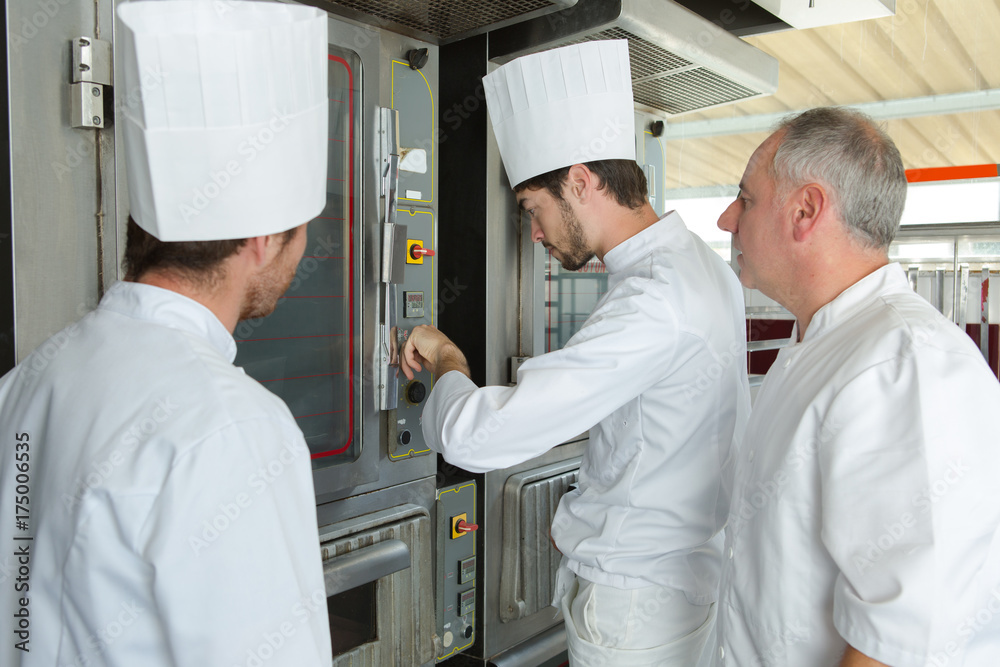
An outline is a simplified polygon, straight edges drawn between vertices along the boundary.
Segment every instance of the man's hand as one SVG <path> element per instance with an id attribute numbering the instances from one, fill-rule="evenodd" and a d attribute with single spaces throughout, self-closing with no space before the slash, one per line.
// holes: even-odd
<path id="1" fill-rule="evenodd" d="M 452 370 L 457 370 L 471 378 L 471 374 L 463 353 L 450 339 L 433 326 L 419 325 L 412 330 L 400 353 L 399 366 L 407 378 L 412 380 L 415 373 L 425 367 L 433 374 L 440 376 Z"/>

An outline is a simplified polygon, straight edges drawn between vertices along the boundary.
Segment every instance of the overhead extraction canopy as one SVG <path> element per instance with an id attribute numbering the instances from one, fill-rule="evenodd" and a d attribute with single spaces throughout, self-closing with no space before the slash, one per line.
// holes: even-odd
<path id="1" fill-rule="evenodd" d="M 896 0 L 752 0 L 757 4 L 796 29 L 804 29 L 876 18 L 891 16 L 895 14 Z"/>
<path id="2" fill-rule="evenodd" d="M 581 0 L 569 9 L 489 32 L 489 60 L 502 64 L 522 55 L 579 42 L 609 39 L 627 39 L 629 44 L 633 93 L 638 109 L 675 115 L 774 93 L 778 85 L 778 64 L 777 60 L 671 0 Z"/>
<path id="3" fill-rule="evenodd" d="M 436 44 L 446 44 L 490 30 L 540 16 L 573 6 L 578 0 L 514 0 L 510 1 L 486 0 L 306 0 L 306 3 L 385 29 Z"/>

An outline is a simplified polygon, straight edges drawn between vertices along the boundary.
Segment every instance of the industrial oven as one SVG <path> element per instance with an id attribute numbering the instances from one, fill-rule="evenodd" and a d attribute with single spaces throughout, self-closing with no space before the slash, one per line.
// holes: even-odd
<path id="1" fill-rule="evenodd" d="M 304 433 L 311 453 L 335 665 L 542 665 L 564 651 L 561 619 L 549 604 L 559 556 L 549 544 L 549 525 L 560 498 L 575 482 L 586 433 L 518 466 L 481 475 L 450 467 L 426 447 L 420 428 L 420 412 L 435 380 L 425 371 L 409 383 L 396 372 L 394 354 L 414 325 L 436 324 L 462 346 L 478 384 L 510 383 L 521 360 L 562 346 L 586 317 L 608 283 L 602 264 L 593 262 L 578 273 L 566 272 L 531 243 L 505 176 L 487 115 L 481 77 L 517 55 L 591 39 L 629 39 L 635 96 L 637 154 L 650 182 L 650 201 L 664 213 L 662 126 L 670 115 L 773 92 L 777 83 L 777 63 L 702 17 L 669 0 L 562 0 L 391 2 L 373 0 L 313 1 L 329 14 L 328 78 L 330 95 L 326 208 L 310 225 L 306 250 L 292 285 L 270 317 L 237 325 L 237 364 L 287 403 Z M 2 303 L 17 339 L 0 341 L 20 359 L 50 334 L 87 312 L 119 274 L 128 203 L 121 137 L 113 116 L 137 94 L 115 86 L 114 0 L 54 0 L 49 3 L 8 3 L 8 104 L 13 168 L 7 179 L 13 216 L 13 294 Z M 153 72 L 143 86 L 160 85 Z"/>

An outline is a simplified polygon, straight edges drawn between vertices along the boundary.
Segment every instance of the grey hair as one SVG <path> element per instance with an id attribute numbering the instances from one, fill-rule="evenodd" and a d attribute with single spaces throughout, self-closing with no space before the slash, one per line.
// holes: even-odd
<path id="1" fill-rule="evenodd" d="M 823 107 L 809 110 L 783 121 L 776 130 L 786 132 L 774 156 L 771 169 L 782 200 L 794 188 L 810 182 L 818 182 L 826 186 L 834 207 L 854 238 L 867 248 L 884 250 L 889 247 L 898 229 L 906 198 L 907 183 L 900 153 L 890 137 L 865 114 L 848 108 Z"/>

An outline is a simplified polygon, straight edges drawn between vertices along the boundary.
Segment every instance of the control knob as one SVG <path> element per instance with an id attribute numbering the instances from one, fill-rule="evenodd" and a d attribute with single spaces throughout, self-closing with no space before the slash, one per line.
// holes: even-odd
<path id="1" fill-rule="evenodd" d="M 415 381 L 408 384 L 406 391 L 406 398 L 410 403 L 415 405 L 419 404 L 425 400 L 427 392 L 426 387 L 421 381 Z"/>
<path id="2" fill-rule="evenodd" d="M 409 253 L 412 260 L 417 260 L 425 256 L 430 257 L 435 256 L 435 251 L 427 249 L 416 243 L 414 243 L 410 248 Z"/>

